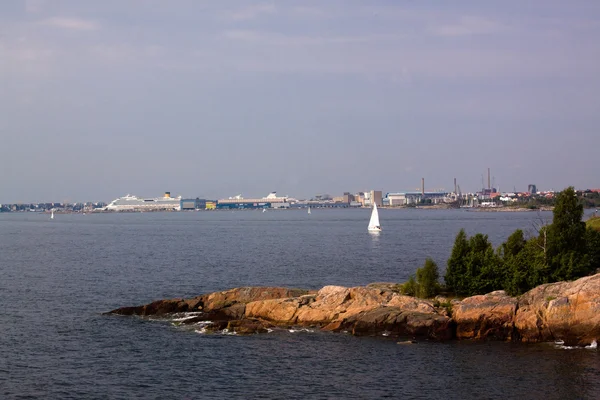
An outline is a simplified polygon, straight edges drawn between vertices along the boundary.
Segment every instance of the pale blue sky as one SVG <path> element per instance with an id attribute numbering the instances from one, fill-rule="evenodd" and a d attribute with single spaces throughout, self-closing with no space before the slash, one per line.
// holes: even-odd
<path id="1" fill-rule="evenodd" d="M 545 189 L 600 187 L 597 162 L 600 139 L 600 1 L 264 1 L 18 1 L 0 1 L 0 202 L 109 200 L 128 193 L 153 197 L 168 189 L 175 195 L 221 198 L 241 193 L 249 198 L 273 191 L 301 198 L 324 192 L 334 195 L 378 188 L 385 192 L 414 190 L 424 176 L 427 189 L 452 188 L 454 176 L 463 190 L 478 190 L 489 166 L 500 190 L 526 190 L 528 182 Z"/>

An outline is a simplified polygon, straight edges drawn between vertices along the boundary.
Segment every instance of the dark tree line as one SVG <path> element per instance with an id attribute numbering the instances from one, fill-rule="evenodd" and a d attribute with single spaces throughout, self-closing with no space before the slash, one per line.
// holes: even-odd
<path id="1" fill-rule="evenodd" d="M 461 296 L 469 296 L 488 293 L 497 290 L 504 290 L 511 295 L 519 295 L 541 284 L 576 279 L 594 273 L 600 269 L 600 232 L 586 225 L 583 221 L 583 204 L 574 191 L 573 187 L 569 187 L 556 196 L 552 223 L 544 226 L 540 225 L 536 235 L 527 238 L 522 230 L 517 230 L 509 236 L 505 242 L 495 249 L 486 235 L 479 233 L 469 238 L 463 229 L 457 234 L 444 278 L 446 287 L 439 285 L 437 265 L 430 258 L 401 288 L 404 294 L 422 297 L 433 297 L 441 290 Z"/>
<path id="2" fill-rule="evenodd" d="M 551 224 L 541 227 L 536 236 L 526 238 L 522 230 L 517 230 L 495 250 L 489 241 L 487 235 L 477 234 L 469 238 L 463 230 L 458 233 L 447 267 L 445 276 L 446 290 L 459 295 L 469 296 L 502 289 L 512 295 L 521 294 L 541 284 L 560 281 L 571 280 L 591 274 L 600 268 L 600 233 L 590 228 L 582 221 L 583 213 L 583 206 L 577 197 L 573 188 L 569 187 L 557 195 Z"/>

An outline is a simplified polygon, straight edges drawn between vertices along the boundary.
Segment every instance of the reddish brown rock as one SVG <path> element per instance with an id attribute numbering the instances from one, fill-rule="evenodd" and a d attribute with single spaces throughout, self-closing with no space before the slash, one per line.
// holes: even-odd
<path id="1" fill-rule="evenodd" d="M 240 303 L 246 304 L 250 302 L 262 300 L 277 299 L 293 297 L 297 297 L 309 293 L 305 290 L 283 288 L 281 287 L 243 287 L 220 292 L 211 293 L 206 295 L 200 296 L 205 312 L 230 306 L 233 304 Z"/>
<path id="2" fill-rule="evenodd" d="M 197 315 L 183 322 L 213 321 L 213 329 L 227 327 L 227 321 L 254 321 L 250 322 L 234 322 L 230 327 L 245 332 L 263 332 L 258 324 L 318 326 L 331 331 L 349 331 L 356 335 L 368 335 L 386 332 L 396 335 L 410 335 L 442 340 L 454 337 L 461 339 L 519 340 L 526 342 L 552 341 L 560 339 L 571 345 L 587 345 L 600 338 L 600 274 L 573 281 L 543 285 L 525 294 L 518 300 L 500 291 L 452 302 L 451 319 L 448 307 L 436 307 L 432 301 L 400 295 L 392 290 L 395 286 L 386 284 L 349 288 L 338 286 L 326 286 L 314 294 L 303 290 L 272 287 L 247 287 L 203 295 L 190 299 L 173 299 L 156 301 L 139 307 L 123 307 L 110 312 L 116 314 L 150 316 L 202 310 L 202 314 Z"/>
<path id="3" fill-rule="evenodd" d="M 109 314 L 128 315 L 138 315 L 142 316 L 159 315 L 181 312 L 185 312 L 189 310 L 189 304 L 183 299 L 169 299 L 165 300 L 158 300 L 146 305 L 130 307 L 124 307 L 110 311 Z"/>
<path id="4" fill-rule="evenodd" d="M 600 274 L 599 274 L 569 282 L 562 282 L 542 285 L 524 294 L 519 300 L 519 307 L 515 320 L 515 327 L 519 333 L 521 341 L 532 342 L 562 340 L 568 345 L 589 345 L 593 340 L 600 341 Z"/>
<path id="5" fill-rule="evenodd" d="M 245 315 L 246 308 L 246 304 L 236 303 L 229 306 L 218 309 L 214 309 L 210 311 L 204 312 L 200 317 L 204 320 L 233 320 L 242 319 Z"/>
<path id="6" fill-rule="evenodd" d="M 438 314 L 441 312 L 436 309 L 431 301 L 426 300 L 404 295 L 394 294 L 387 304 L 387 306 L 393 307 L 397 307 L 405 311 L 413 311 L 423 313 L 429 313 Z"/>
<path id="7" fill-rule="evenodd" d="M 162 315 L 171 313 L 202 310 L 208 313 L 214 313 L 217 320 L 221 314 L 231 314 L 227 318 L 237 318 L 243 316 L 239 314 L 240 308 L 235 308 L 228 310 L 224 310 L 236 304 L 245 304 L 249 302 L 260 300 L 294 297 L 300 296 L 309 293 L 305 290 L 284 288 L 278 287 L 243 287 L 221 292 L 217 292 L 199 296 L 189 299 L 177 299 L 159 300 L 146 305 L 131 307 L 124 307 L 110 311 L 109 314 L 150 316 L 151 315 Z M 222 310 L 224 312 L 216 312 Z"/>
<path id="8" fill-rule="evenodd" d="M 311 325 L 324 325 L 336 320 L 346 318 L 352 315 L 375 308 L 388 303 L 393 296 L 393 292 L 384 289 L 369 287 L 359 287 L 349 288 L 338 286 L 325 286 L 316 295 L 315 301 L 304 307 L 299 308 L 295 316 L 295 321 L 300 324 Z"/>
<path id="9" fill-rule="evenodd" d="M 422 313 L 411 311 L 405 311 L 396 307 L 391 307 L 381 306 L 376 308 L 353 315 L 340 321 L 333 322 L 325 327 L 324 330 L 341 331 L 348 331 L 357 336 L 370 335 L 374 335 L 384 333 L 402 336 L 423 337 L 438 340 L 447 340 L 453 338 L 453 322 L 451 318 L 431 313 Z"/>
<path id="10" fill-rule="evenodd" d="M 229 321 L 226 327 L 228 331 L 233 332 L 244 335 L 251 334 L 264 333 L 268 332 L 268 325 L 260 321 L 248 319 L 243 319 L 241 320 L 233 320 Z"/>
<path id="11" fill-rule="evenodd" d="M 297 298 L 273 299 L 251 302 L 246 305 L 246 317 L 251 318 L 258 318 L 276 323 L 290 324 L 294 324 L 296 320 L 295 315 L 298 310 L 302 305 L 307 304 L 308 299 L 305 296 Z"/>
<path id="12" fill-rule="evenodd" d="M 514 327 L 513 323 L 517 309 L 517 299 L 509 296 L 503 291 L 497 291 L 484 295 L 475 296 L 467 298 L 453 306 L 452 315 L 456 323 L 456 337 L 459 339 L 484 339 L 507 340 L 512 339 Z"/>

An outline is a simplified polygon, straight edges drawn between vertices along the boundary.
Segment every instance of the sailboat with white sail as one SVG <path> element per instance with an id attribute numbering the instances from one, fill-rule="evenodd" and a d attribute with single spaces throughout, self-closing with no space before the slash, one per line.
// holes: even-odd
<path id="1" fill-rule="evenodd" d="M 372 233 L 377 233 L 381 231 L 381 227 L 380 225 L 377 207 L 375 203 L 374 203 L 368 227 L 368 231 Z"/>
<path id="2" fill-rule="evenodd" d="M 54 211 L 52 208 L 51 213 L 50 219 L 54 219 Z"/>
<path id="3" fill-rule="evenodd" d="M 311 209 L 309 205 L 308 210 L 308 214 L 311 214 Z"/>

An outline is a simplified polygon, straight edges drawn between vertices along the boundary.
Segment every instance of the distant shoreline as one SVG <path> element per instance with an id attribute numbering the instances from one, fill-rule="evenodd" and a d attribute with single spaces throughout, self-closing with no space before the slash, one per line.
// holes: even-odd
<path id="1" fill-rule="evenodd" d="M 389 210 L 408 210 L 412 209 L 421 210 L 461 210 L 467 212 L 524 212 L 547 211 L 552 211 L 554 207 L 542 207 L 534 209 L 522 207 L 467 207 L 459 208 L 442 205 L 433 205 L 429 206 L 396 206 L 392 207 L 386 206 L 379 207 L 380 209 Z M 203 209 L 191 210 L 126 210 L 122 211 L 104 210 L 91 210 L 84 213 L 77 211 L 67 211 L 55 210 L 53 214 L 78 214 L 82 215 L 93 214 L 123 214 L 140 213 L 173 212 L 177 213 L 182 212 L 205 212 L 252 211 L 262 212 L 262 208 L 234 208 L 230 209 L 217 209 L 207 210 Z M 310 206 L 314 210 L 320 210 L 327 209 L 331 210 L 342 209 L 369 210 L 371 207 L 342 207 L 338 206 L 328 207 L 320 207 Z M 303 207 L 283 208 L 267 208 L 267 212 L 276 211 L 307 211 L 308 205 Z M 5 214 L 22 213 L 50 214 L 50 211 L 10 211 Z"/>

